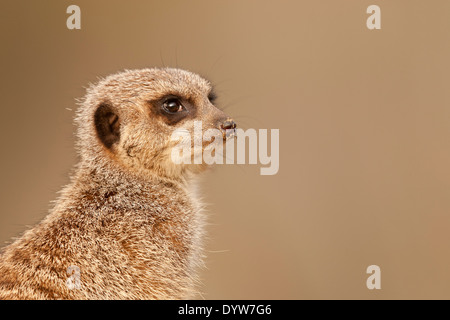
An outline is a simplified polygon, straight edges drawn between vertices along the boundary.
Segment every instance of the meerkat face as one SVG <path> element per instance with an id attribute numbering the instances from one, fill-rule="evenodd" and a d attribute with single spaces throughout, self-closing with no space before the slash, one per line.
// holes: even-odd
<path id="1" fill-rule="evenodd" d="M 235 122 L 214 105 L 216 96 L 210 83 L 196 74 L 184 70 L 167 68 L 165 69 L 148 69 L 133 71 L 129 71 L 108 77 L 90 90 L 87 97 L 86 102 L 92 106 L 93 112 L 92 116 L 97 139 L 104 151 L 115 160 L 132 169 L 156 170 L 160 174 L 168 176 L 176 176 L 189 171 L 201 171 L 207 167 L 204 163 L 198 164 L 190 163 L 175 164 L 171 158 L 172 149 L 177 145 L 172 139 L 172 134 L 176 131 L 186 132 L 191 138 L 192 147 L 199 142 L 203 149 L 209 144 L 203 141 L 203 134 L 209 129 L 220 129 L 222 141 L 226 140 L 236 127 Z M 83 120 L 84 116 L 80 115 L 79 120 Z M 201 130 L 198 129 L 201 120 Z"/>

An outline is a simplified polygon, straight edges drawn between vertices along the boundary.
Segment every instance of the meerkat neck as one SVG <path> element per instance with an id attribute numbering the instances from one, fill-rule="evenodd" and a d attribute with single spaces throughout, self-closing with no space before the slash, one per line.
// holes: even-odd
<path id="1" fill-rule="evenodd" d="M 84 161 L 79 164 L 76 169 L 75 179 L 83 179 L 87 178 L 92 183 L 97 183 L 104 187 L 110 186 L 115 188 L 120 185 L 145 185 L 159 183 L 169 183 L 185 187 L 191 182 L 191 175 L 188 173 L 176 176 L 172 175 L 163 175 L 151 169 L 145 169 L 137 168 L 132 171 L 119 163 L 110 161 L 103 161 L 105 159 L 100 159 L 101 161 Z"/>

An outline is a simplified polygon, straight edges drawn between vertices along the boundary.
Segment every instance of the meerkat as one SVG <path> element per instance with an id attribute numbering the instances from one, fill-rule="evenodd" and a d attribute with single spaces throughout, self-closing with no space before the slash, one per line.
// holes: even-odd
<path id="1" fill-rule="evenodd" d="M 170 68 L 153 68 L 140 70 L 128 70 L 105 78 L 89 88 L 77 111 L 75 122 L 77 126 L 76 143 L 79 159 L 69 184 L 62 189 L 54 206 L 43 220 L 3 250 L 0 257 L 0 299 L 196 299 L 198 292 L 198 270 L 203 264 L 203 243 L 205 219 L 201 204 L 195 193 L 195 175 L 207 168 L 205 164 L 176 164 L 170 159 L 174 142 L 170 138 L 175 129 L 182 129 L 192 133 L 194 120 L 202 120 L 203 129 L 214 128 L 222 129 L 224 143 L 229 137 L 225 132 L 236 128 L 236 123 L 214 105 L 215 94 L 209 81 L 189 71 Z M 77 270 L 79 279 L 76 288 L 67 284 L 73 270 Z"/>

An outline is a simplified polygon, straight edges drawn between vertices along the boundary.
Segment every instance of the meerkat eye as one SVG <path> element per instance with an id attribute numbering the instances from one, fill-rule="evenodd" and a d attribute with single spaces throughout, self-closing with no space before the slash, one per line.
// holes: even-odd
<path id="1" fill-rule="evenodd" d="M 162 107 L 167 113 L 172 114 L 185 110 L 184 106 L 181 104 L 180 100 L 179 100 L 175 98 L 170 98 L 163 103 Z"/>

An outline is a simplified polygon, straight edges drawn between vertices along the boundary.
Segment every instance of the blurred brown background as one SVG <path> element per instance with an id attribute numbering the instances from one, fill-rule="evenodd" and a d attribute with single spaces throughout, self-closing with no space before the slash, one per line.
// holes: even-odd
<path id="1" fill-rule="evenodd" d="M 66 184 L 76 157 L 73 147 L 75 98 L 81 98 L 88 83 L 120 70 L 153 66 L 178 66 L 202 74 L 218 85 L 219 103 L 244 128 L 280 128 L 280 170 L 276 176 L 259 176 L 259 165 L 221 166 L 205 176 L 202 187 L 210 214 L 207 269 L 202 272 L 204 298 L 211 299 L 371 299 L 450 298 L 450 75 L 450 2 L 401 0 L 255 1 L 242 0 L 224 1 L 17 1 L 3 1 L 0 16 L 1 63 L 0 172 L 0 242 L 2 246 L 44 217 L 62 185 Z M 367 290 L 365 269 L 373 263 L 381 267 L 381 290 Z M 381 6 L 381 30 L 368 30 L 366 9 L 371 3 Z M 71 3 L 81 7 L 81 30 L 68 30 L 66 9 Z"/>

